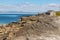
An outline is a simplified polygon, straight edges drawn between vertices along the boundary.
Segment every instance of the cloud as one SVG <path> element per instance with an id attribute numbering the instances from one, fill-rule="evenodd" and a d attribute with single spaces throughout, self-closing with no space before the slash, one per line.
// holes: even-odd
<path id="1" fill-rule="evenodd" d="M 0 4 L 0 11 L 17 11 L 30 12 L 41 12 L 52 9 L 53 10 L 58 10 L 59 7 L 60 9 L 60 5 L 55 3 L 46 4 L 42 5 L 38 5 L 27 2 L 25 2 L 19 5 L 14 5 L 4 4 Z"/>
<path id="2" fill-rule="evenodd" d="M 33 4 L 32 4 L 28 2 L 21 4 L 19 8 L 20 10 L 25 11 L 36 11 L 40 10 L 40 6 Z"/>
<path id="3" fill-rule="evenodd" d="M 17 11 L 18 10 L 18 6 L 14 5 L 4 4 L 0 4 L 0 11 L 12 11 L 16 10 Z"/>
<path id="4" fill-rule="evenodd" d="M 40 6 L 34 4 L 28 3 L 30 2 L 26 2 L 19 5 L 5 5 L 7 4 L 3 5 L 0 5 L 0 11 L 23 11 L 28 12 L 26 11 L 30 12 L 35 11 L 39 11 L 40 10 Z"/>
<path id="5" fill-rule="evenodd" d="M 55 3 L 52 3 L 48 5 L 51 7 L 60 7 L 60 5 Z"/>
<path id="6" fill-rule="evenodd" d="M 49 3 L 51 4 L 46 4 L 48 5 L 47 9 L 49 10 L 53 10 L 58 11 L 60 10 L 60 4 L 54 3 Z"/>

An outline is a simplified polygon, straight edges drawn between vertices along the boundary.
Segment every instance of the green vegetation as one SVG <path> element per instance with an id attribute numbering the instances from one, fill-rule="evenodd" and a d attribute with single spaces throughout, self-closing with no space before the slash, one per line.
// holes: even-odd
<path id="1" fill-rule="evenodd" d="M 56 14 L 56 16 L 60 16 L 60 11 L 57 11 Z"/>

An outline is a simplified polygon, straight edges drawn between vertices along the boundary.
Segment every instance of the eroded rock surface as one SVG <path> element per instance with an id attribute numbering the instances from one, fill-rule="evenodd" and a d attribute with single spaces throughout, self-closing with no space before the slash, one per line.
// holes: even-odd
<path id="1" fill-rule="evenodd" d="M 39 15 L 26 17 L 22 17 L 20 22 L 13 22 L 5 26 L 1 27 L 0 28 L 0 36 L 1 40 L 60 40 L 60 17 L 54 16 L 50 16 L 43 14 L 41 14 Z"/>

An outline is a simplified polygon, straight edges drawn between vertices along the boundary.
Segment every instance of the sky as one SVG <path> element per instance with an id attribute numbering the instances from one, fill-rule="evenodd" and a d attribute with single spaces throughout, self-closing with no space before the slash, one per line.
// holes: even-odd
<path id="1" fill-rule="evenodd" d="M 60 0 L 0 0 L 0 11 L 4 11 L 2 12 L 9 11 L 17 11 L 30 12 L 42 12 L 50 10 L 54 10 L 59 11 L 60 9 Z"/>

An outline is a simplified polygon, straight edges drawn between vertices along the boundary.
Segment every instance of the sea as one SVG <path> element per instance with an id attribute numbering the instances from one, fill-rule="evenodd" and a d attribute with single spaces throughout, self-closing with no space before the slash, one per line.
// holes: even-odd
<path id="1" fill-rule="evenodd" d="M 26 16 L 32 16 L 37 14 L 34 13 L 0 13 L 0 24 L 7 24 L 13 22 L 19 21 L 21 18 L 21 17 Z"/>

